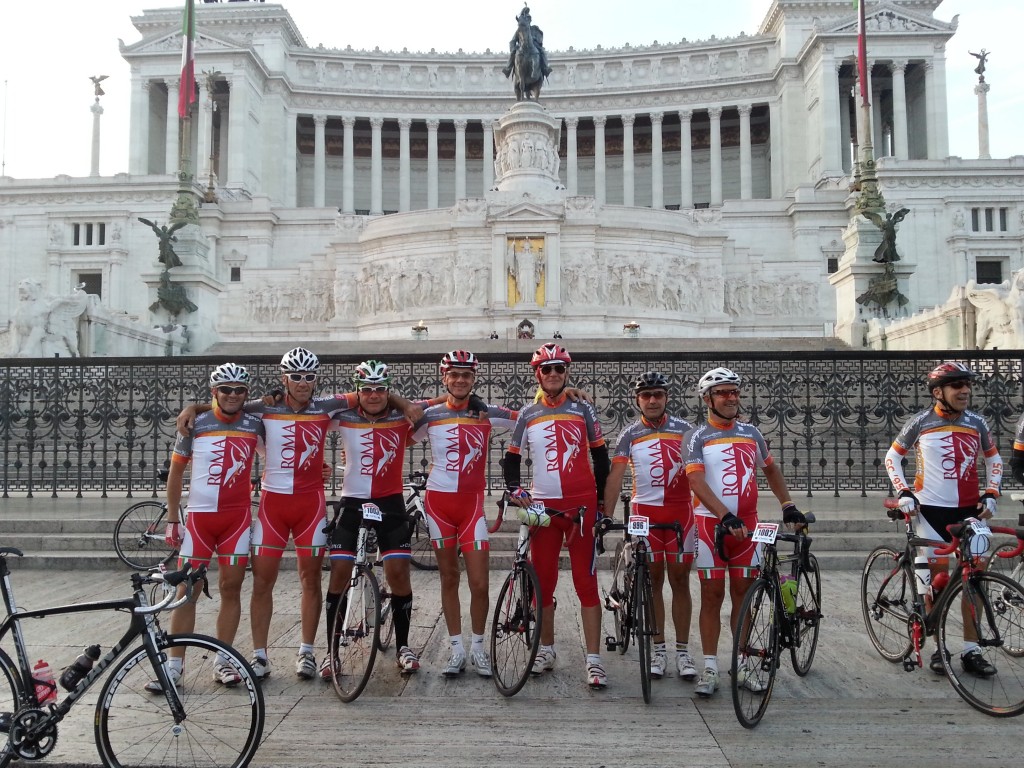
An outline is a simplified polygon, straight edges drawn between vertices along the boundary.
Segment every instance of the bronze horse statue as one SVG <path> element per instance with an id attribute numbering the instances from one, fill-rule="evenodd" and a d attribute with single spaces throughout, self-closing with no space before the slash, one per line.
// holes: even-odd
<path id="1" fill-rule="evenodd" d="M 535 43 L 529 15 L 524 13 L 520 15 L 516 35 L 517 45 L 514 57 L 514 88 L 517 101 L 532 100 L 538 100 L 541 88 L 543 77 L 540 52 Z"/>

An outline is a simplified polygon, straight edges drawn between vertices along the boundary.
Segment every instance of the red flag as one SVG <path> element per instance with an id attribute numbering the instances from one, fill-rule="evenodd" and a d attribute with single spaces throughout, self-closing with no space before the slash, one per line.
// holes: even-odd
<path id="1" fill-rule="evenodd" d="M 178 111 L 179 117 L 184 118 L 188 115 L 190 106 L 196 101 L 195 90 L 195 54 L 194 50 L 195 34 L 195 15 L 194 0 L 186 0 L 183 15 L 183 26 L 182 30 L 183 40 L 181 75 L 179 87 L 179 100 Z"/>
<path id="2" fill-rule="evenodd" d="M 858 48 L 857 52 L 858 74 L 863 106 L 869 106 L 868 93 L 869 76 L 866 49 L 865 18 L 865 6 L 866 0 L 854 0 L 854 4 L 858 9 Z"/>

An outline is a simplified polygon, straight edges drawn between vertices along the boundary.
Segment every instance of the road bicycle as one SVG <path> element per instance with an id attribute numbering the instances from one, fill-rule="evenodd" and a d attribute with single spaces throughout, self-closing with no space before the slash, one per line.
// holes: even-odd
<path id="1" fill-rule="evenodd" d="M 381 637 L 382 617 L 382 600 L 380 587 L 374 573 L 373 560 L 368 557 L 367 544 L 370 535 L 383 518 L 383 513 L 377 505 L 365 502 L 361 507 L 362 518 L 357 535 L 355 558 L 352 573 L 330 631 L 330 654 L 333 686 L 338 697 L 345 703 L 354 701 L 361 693 L 369 680 L 378 650 L 383 650 Z M 333 518 L 326 529 L 329 539 L 339 520 L 343 507 L 343 501 L 330 501 L 335 510 Z"/>
<path id="2" fill-rule="evenodd" d="M 393 595 L 383 568 L 383 559 L 379 557 L 379 549 L 377 544 L 376 533 L 375 529 L 370 529 L 367 535 L 366 547 L 367 559 L 371 567 L 375 569 L 380 568 L 380 575 L 378 579 L 380 594 L 381 607 L 380 628 L 377 640 L 377 647 L 380 652 L 388 650 L 394 637 L 394 617 L 392 609 L 392 601 Z"/>
<path id="3" fill-rule="evenodd" d="M 606 650 L 625 654 L 631 639 L 638 649 L 641 689 L 645 703 L 651 703 L 651 680 L 652 638 L 660 632 L 656 625 L 653 604 L 653 591 L 649 567 L 649 548 L 647 538 L 651 529 L 675 530 L 679 552 L 683 551 L 683 527 L 677 522 L 670 524 L 653 524 L 644 516 L 630 514 L 626 523 L 603 522 L 598 524 L 596 545 L 598 553 L 604 553 L 604 535 L 614 531 L 625 531 L 624 539 L 616 544 L 610 586 L 602 587 L 605 609 L 613 613 L 615 634 L 606 638 Z"/>
<path id="4" fill-rule="evenodd" d="M 988 569 L 1006 576 L 1019 584 L 1024 585 L 1024 554 L 1012 556 L 1017 547 L 1017 540 L 1011 541 L 1003 541 L 995 546 L 987 564 Z M 1024 494 L 1013 493 L 1009 495 L 1012 501 L 1024 502 Z M 1018 525 L 1024 525 L 1024 513 L 1018 515 Z"/>
<path id="5" fill-rule="evenodd" d="M 539 648 L 543 615 L 539 608 L 540 584 L 533 565 L 529 561 L 530 544 L 535 528 L 550 525 L 551 518 L 560 517 L 568 519 L 575 525 L 581 525 L 586 508 L 581 506 L 573 513 L 546 508 L 542 503 L 534 503 L 527 508 L 515 507 L 520 521 L 518 541 L 511 569 L 504 580 L 492 614 L 490 650 L 492 662 L 492 678 L 498 691 L 506 697 L 511 697 L 520 691 L 528 678 Z M 488 530 L 493 534 L 501 527 L 509 501 L 507 492 L 498 502 L 499 513 L 496 522 Z"/>
<path id="6" fill-rule="evenodd" d="M 428 474 L 419 471 L 410 473 L 404 486 L 405 502 L 406 511 L 409 517 L 410 531 L 411 561 L 413 566 L 420 570 L 436 571 L 438 567 L 433 551 L 429 530 L 426 519 L 422 494 L 425 490 Z"/>
<path id="7" fill-rule="evenodd" d="M 178 555 L 178 549 L 167 544 L 164 537 L 167 520 L 167 502 L 153 499 L 140 502 L 131 506 L 122 513 L 115 526 L 113 538 L 114 550 L 120 560 L 131 569 L 141 571 L 172 564 Z M 260 480 L 258 476 L 251 480 L 254 497 L 251 502 L 253 521 L 258 517 Z M 187 496 L 183 495 L 181 507 L 181 522 L 183 526 L 187 515 Z M 163 467 L 156 475 L 161 482 L 166 483 L 169 471 Z"/>
<path id="8" fill-rule="evenodd" d="M 899 507 L 896 499 L 886 500 L 888 518 L 905 523 L 906 542 L 902 551 L 880 545 L 869 554 L 862 573 L 861 588 L 862 611 L 869 639 L 880 655 L 910 672 L 924 665 L 923 650 L 926 636 L 934 636 L 945 674 L 958 694 L 975 709 L 992 716 L 1015 716 L 1024 712 L 1024 590 L 1018 583 L 993 570 L 986 570 L 983 559 L 992 532 L 1017 537 L 1016 548 L 996 554 L 1005 559 L 1018 557 L 1024 549 L 1024 529 L 992 526 L 974 519 L 948 526 L 952 542 L 923 539 L 914 534 L 911 515 Z M 956 564 L 947 584 L 933 596 L 930 609 L 926 597 L 932 593 L 930 583 L 915 574 L 915 552 L 922 547 L 934 547 L 937 558 L 955 553 Z M 974 650 L 969 641 L 996 672 L 985 676 L 970 672 L 960 657 Z"/>
<path id="9" fill-rule="evenodd" d="M 59 724 L 108 669 L 114 667 L 99 693 L 94 720 L 95 740 L 103 766 L 166 766 L 247 767 L 259 747 L 265 715 L 263 694 L 249 664 L 236 650 L 212 637 L 196 634 L 168 634 L 160 628 L 156 614 L 185 602 L 195 584 L 205 577 L 205 566 L 162 575 L 169 583 L 188 585 L 181 600 L 169 595 L 156 605 L 149 605 L 144 587 L 160 575 L 131 574 L 131 598 L 25 610 L 17 610 L 7 558 L 24 556 L 17 548 L 0 548 L 0 587 L 7 615 L 0 625 L 0 641 L 11 636 L 17 661 L 0 648 L 0 732 L 8 738 L 0 753 L 0 768 L 6 768 L 13 760 L 37 760 L 49 755 L 57 742 Z M 124 634 L 61 701 L 39 701 L 36 684 L 23 631 L 23 622 L 59 615 L 109 611 L 128 615 L 128 627 Z M 187 650 L 180 679 L 175 686 L 166 663 L 170 649 Z M 214 680 L 215 665 L 227 663 L 240 675 L 240 683 L 227 687 Z M 145 687 L 155 679 L 162 691 L 154 694 Z M 143 644 L 127 650 L 140 637 Z"/>
<path id="10" fill-rule="evenodd" d="M 748 536 L 762 547 L 759 574 L 747 591 L 741 604 L 737 625 L 733 629 L 733 647 L 730 671 L 733 706 L 738 722 L 749 729 L 757 726 L 767 709 L 784 651 L 788 649 L 793 668 L 798 676 L 806 676 L 815 656 L 821 620 L 821 583 L 818 562 L 810 550 L 812 541 L 804 528 L 791 532 L 784 532 L 780 523 L 759 522 Z M 716 548 L 724 561 L 724 536 L 731 535 L 720 524 L 716 529 Z M 793 543 L 792 553 L 779 554 L 778 542 Z M 814 513 L 805 513 L 807 524 L 815 523 Z"/>

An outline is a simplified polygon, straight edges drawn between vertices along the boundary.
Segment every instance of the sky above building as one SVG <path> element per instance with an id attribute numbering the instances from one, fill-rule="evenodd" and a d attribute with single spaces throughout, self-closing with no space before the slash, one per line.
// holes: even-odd
<path id="1" fill-rule="evenodd" d="M 3 99 L 2 174 L 17 178 L 48 178 L 59 174 L 86 176 L 90 166 L 93 90 L 89 75 L 108 75 L 104 87 L 100 173 L 106 175 L 127 171 L 128 155 L 130 72 L 119 52 L 118 38 L 129 44 L 141 39 L 130 19 L 144 10 L 181 4 L 146 0 L 9 0 L 5 5 L 5 40 L 0 49 L 0 95 Z M 450 52 L 506 51 L 520 6 L 519 0 L 450 0 L 444 3 L 398 0 L 385 3 L 357 3 L 350 0 L 282 0 L 308 45 L 313 47 Z M 950 153 L 966 158 L 978 157 L 977 98 L 974 93 L 976 59 L 968 51 L 991 50 L 988 62 L 990 141 L 993 158 L 1024 154 L 1024 91 L 1013 84 L 1014 73 L 1024 72 L 1024 48 L 1019 41 L 1019 30 L 1024 29 L 1024 0 L 944 0 L 934 15 L 947 22 L 959 14 L 959 28 L 946 50 Z M 606 0 L 539 0 L 530 4 L 534 22 L 543 28 L 548 51 L 687 41 L 755 34 L 771 5 L 770 0 L 644 0 L 628 3 Z"/>

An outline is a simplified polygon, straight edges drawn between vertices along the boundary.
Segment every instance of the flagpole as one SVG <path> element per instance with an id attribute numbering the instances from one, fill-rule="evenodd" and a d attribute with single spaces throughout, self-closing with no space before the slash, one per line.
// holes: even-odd
<path id="1" fill-rule="evenodd" d="M 884 211 L 885 202 L 878 188 L 872 138 L 872 124 L 869 97 L 870 67 L 867 57 L 866 34 L 866 0 L 857 0 L 858 14 L 858 44 L 857 57 L 859 86 L 861 92 L 859 136 L 860 140 L 861 159 L 858 165 L 859 187 L 860 194 L 855 207 L 859 211 Z"/>
<path id="2" fill-rule="evenodd" d="M 171 210 L 171 221 L 198 222 L 197 196 L 193 188 L 193 175 L 191 131 L 191 108 L 195 101 L 195 69 L 194 54 L 195 32 L 195 13 L 194 0 L 186 0 L 183 12 L 182 39 L 182 58 L 181 81 L 179 87 L 179 153 L 178 186 L 177 195 Z"/>

